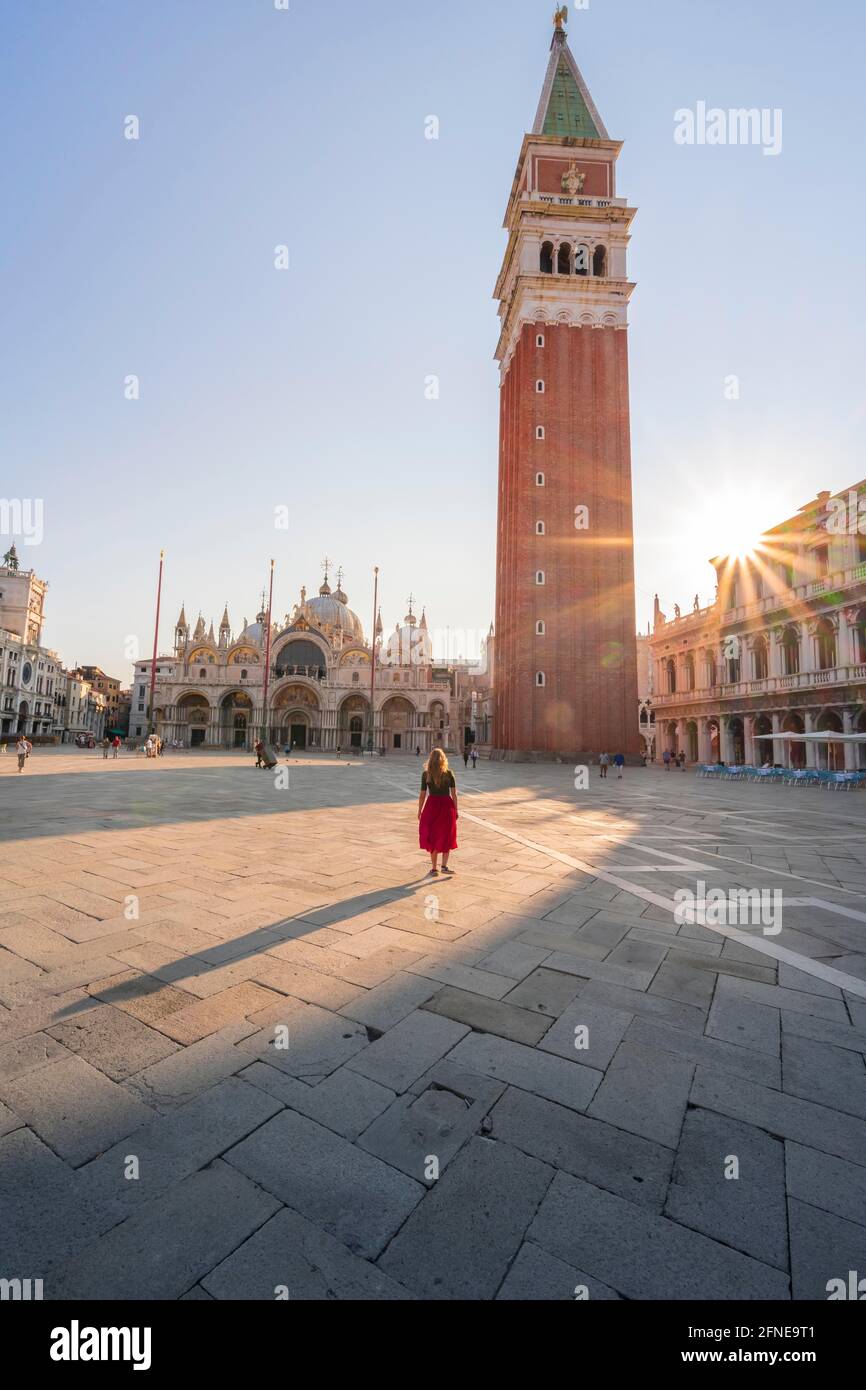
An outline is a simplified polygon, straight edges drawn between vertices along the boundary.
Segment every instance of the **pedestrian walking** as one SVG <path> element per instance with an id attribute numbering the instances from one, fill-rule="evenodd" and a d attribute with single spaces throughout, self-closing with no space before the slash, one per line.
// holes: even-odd
<path id="1" fill-rule="evenodd" d="M 620 752 L 615 755 L 614 759 L 614 763 L 617 769 L 617 778 L 622 779 L 625 760 L 624 755 Z"/>
<path id="2" fill-rule="evenodd" d="M 121 745 L 121 740 L 119 735 L 115 735 L 112 741 L 113 759 L 116 760 L 118 756 Z"/>
<path id="3" fill-rule="evenodd" d="M 606 752 L 602 752 L 599 758 L 600 774 L 601 778 L 606 779 L 610 762 L 610 755 Z"/>
<path id="4" fill-rule="evenodd" d="M 457 830 L 458 808 L 456 782 L 443 750 L 437 747 L 431 753 L 423 770 L 418 804 L 419 846 L 431 855 L 431 875 L 439 875 L 438 860 L 442 855 L 442 872 L 453 874 L 448 864 L 450 852 L 457 849 Z"/>
<path id="5" fill-rule="evenodd" d="M 104 761 L 108 759 L 111 742 L 109 738 L 106 736 L 102 739 L 101 744 L 103 751 L 103 755 Z"/>
<path id="6" fill-rule="evenodd" d="M 18 761 L 18 773 L 23 771 L 27 760 L 33 747 L 23 734 L 19 738 L 16 745 L 16 750 Z"/>
<path id="7" fill-rule="evenodd" d="M 464 767 L 468 767 L 469 757 L 470 755 L 468 746 L 464 746 L 463 755 Z"/>
<path id="8" fill-rule="evenodd" d="M 471 759 L 474 772 L 477 768 L 477 764 L 478 756 L 477 749 L 473 747 L 471 754 Z"/>
<path id="9" fill-rule="evenodd" d="M 670 772 L 671 754 L 669 749 L 665 749 L 663 753 L 662 759 L 666 772 Z"/>

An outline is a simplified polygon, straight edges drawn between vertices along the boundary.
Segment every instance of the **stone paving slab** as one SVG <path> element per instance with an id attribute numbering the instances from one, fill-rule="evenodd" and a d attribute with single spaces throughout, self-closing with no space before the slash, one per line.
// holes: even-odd
<path id="1" fill-rule="evenodd" d="M 851 1271 L 855 1274 L 855 1286 L 864 1277 L 862 1272 L 866 1267 L 866 1228 L 792 1198 L 789 1202 L 789 1218 L 793 1298 L 797 1300 L 827 1300 L 832 1294 L 836 1300 L 851 1298 Z"/>
<path id="2" fill-rule="evenodd" d="M 726 992 L 724 981 L 719 981 L 710 1011 L 706 1031 L 709 1036 L 748 1049 L 762 1052 L 773 1058 L 779 1057 L 781 1045 L 780 1016 L 778 1008 L 749 1000 Z"/>
<path id="3" fill-rule="evenodd" d="M 364 1131 L 358 1142 L 360 1147 L 379 1156 L 394 1167 L 429 1186 L 439 1181 L 447 1165 L 478 1129 L 490 1108 L 502 1093 L 502 1085 L 478 1076 L 471 1085 L 461 1084 L 458 1089 L 434 1081 L 423 1088 L 416 1085 L 410 1093 L 400 1097 Z"/>
<path id="4" fill-rule="evenodd" d="M 785 1144 L 787 1191 L 791 1196 L 849 1221 L 866 1226 L 866 1168 L 826 1154 L 816 1149 L 789 1141 Z"/>
<path id="5" fill-rule="evenodd" d="M 121 1081 L 176 1052 L 179 1045 L 160 1032 L 121 1010 L 106 1006 L 89 1010 L 66 1022 L 52 1026 L 45 1035 L 69 1051 L 79 1056 L 114 1081 Z"/>
<path id="6" fill-rule="evenodd" d="M 61 1157 L 75 1167 L 143 1125 L 152 1115 L 152 1110 L 77 1056 L 70 1055 L 10 1080 L 0 1080 L 0 1098 L 18 1115 Z"/>
<path id="7" fill-rule="evenodd" d="M 642 1206 L 661 1211 L 670 1179 L 673 1157 L 668 1148 L 510 1086 L 490 1115 L 492 1135 L 560 1170 L 591 1182 Z"/>
<path id="8" fill-rule="evenodd" d="M 785 1031 L 782 1044 L 783 1090 L 788 1093 L 825 1105 L 831 1105 L 834 1109 L 866 1119 L 866 1066 L 861 1054 Z"/>
<path id="9" fill-rule="evenodd" d="M 3 1233 L 0 1248 L 0 1277 L 44 1277 L 50 1264 L 66 1258 L 95 1239 L 111 1221 L 94 1201 L 88 1198 L 77 1172 L 58 1156 L 29 1129 L 21 1127 L 0 1139 L 0 1227 Z"/>
<path id="10" fill-rule="evenodd" d="M 780 1137 L 811 1145 L 826 1153 L 860 1164 L 866 1151 L 866 1121 L 808 1101 L 712 1071 L 698 1065 L 690 1098 L 692 1104 L 754 1125 Z"/>
<path id="11" fill-rule="evenodd" d="M 664 1217 L 645 1212 L 623 1199 L 560 1173 L 553 1183 L 526 1235 L 558 1258 L 574 1264 L 613 1287 L 614 1283 L 627 1299 L 788 1299 L 789 1285 L 786 1275 Z"/>
<path id="12" fill-rule="evenodd" d="M 228 1078 L 174 1110 L 157 1116 L 130 1136 L 100 1154 L 78 1170 L 83 1194 L 96 1202 L 117 1221 L 202 1168 L 267 1121 L 282 1108 L 281 1102 L 239 1079 Z M 137 1162 L 135 1178 L 127 1178 L 131 1157 Z"/>
<path id="13" fill-rule="evenodd" d="M 240 1074 L 242 1079 L 260 1087 L 292 1109 L 296 1110 L 350 1140 L 356 1140 L 380 1114 L 394 1102 L 397 1093 L 343 1066 L 313 1087 L 262 1062 L 257 1062 Z"/>
<path id="14" fill-rule="evenodd" d="M 550 1017 L 541 1017 L 509 1000 L 496 1000 L 447 985 L 423 1004 L 422 1009 L 434 1012 L 466 1025 L 479 1032 L 487 1032 L 519 1042 L 530 1044 L 537 1043 L 550 1025 Z"/>
<path id="15" fill-rule="evenodd" d="M 668 1051 L 676 1055 L 718 1070 L 776 1089 L 781 1088 L 781 1064 L 778 1056 L 772 1056 L 708 1036 L 700 1037 L 660 1021 L 645 1017 L 636 1017 L 631 1021 L 625 1036 L 627 1041 L 639 1048 L 646 1046 L 654 1050 Z"/>
<path id="16" fill-rule="evenodd" d="M 225 1154 L 226 1161 L 268 1192 L 343 1242 L 353 1253 L 374 1260 L 423 1196 L 424 1187 L 313 1121 L 293 1112 L 283 1111 Z"/>
<path id="17" fill-rule="evenodd" d="M 417 1010 L 392 1028 L 389 1032 L 347 1062 L 348 1068 L 398 1093 L 403 1092 L 436 1062 L 453 1048 L 470 1030 L 464 1025 L 422 1010 Z"/>
<path id="18" fill-rule="evenodd" d="M 202 1287 L 211 1298 L 227 1300 L 274 1300 L 278 1293 L 292 1301 L 408 1301 L 415 1297 L 369 1262 L 354 1255 L 339 1241 L 295 1212 L 283 1208 L 232 1254 L 205 1277 Z"/>
<path id="19" fill-rule="evenodd" d="M 457 1044 L 448 1057 L 454 1064 L 518 1087 L 577 1110 L 585 1109 L 602 1079 L 602 1072 L 505 1039 L 473 1033 Z"/>
<path id="20" fill-rule="evenodd" d="M 391 1243 L 378 1264 L 384 1272 L 425 1299 L 493 1299 L 554 1174 L 554 1170 L 507 1145 L 476 1136 L 459 1155 Z"/>
<path id="21" fill-rule="evenodd" d="M 540 1049 L 599 1070 L 606 1070 L 632 1022 L 632 1015 L 615 1009 L 588 1002 L 582 994 L 561 1014 L 544 1035 L 539 1044 Z"/>
<path id="22" fill-rule="evenodd" d="M 143 1300 L 178 1298 L 271 1217 L 280 1206 L 274 1198 L 219 1159 L 214 1164 L 184 1180 L 160 1198 L 148 1203 L 89 1247 L 51 1271 L 46 1281 L 45 1297 L 52 1300 L 124 1299 Z"/>
<path id="23" fill-rule="evenodd" d="M 328 1075 L 369 1044 L 367 1030 L 350 1019 L 324 1009 L 285 997 L 282 1002 L 266 1010 L 272 1020 L 270 1024 L 242 1040 L 239 1046 L 248 1055 L 247 1062 L 256 1057 L 295 1076 L 303 1078 L 312 1083 Z M 282 1047 L 282 1038 L 277 1039 L 274 1028 L 283 1025 L 288 1027 L 288 1046 Z"/>
<path id="24" fill-rule="evenodd" d="M 496 1297 L 497 1301 L 533 1301 L 618 1300 L 619 1296 L 613 1289 L 551 1255 L 530 1241 L 526 1241 L 521 1247 Z"/>
<path id="25" fill-rule="evenodd" d="M 643 1043 L 640 1047 L 624 1041 L 617 1050 L 587 1111 L 590 1116 L 672 1148 L 678 1144 L 695 1066 L 689 1059 L 658 1051 Z"/>
<path id="26" fill-rule="evenodd" d="M 691 1109 L 686 1115 L 664 1215 L 783 1271 L 788 1270 L 788 1244 L 784 1144 L 761 1130 L 706 1111 Z"/>

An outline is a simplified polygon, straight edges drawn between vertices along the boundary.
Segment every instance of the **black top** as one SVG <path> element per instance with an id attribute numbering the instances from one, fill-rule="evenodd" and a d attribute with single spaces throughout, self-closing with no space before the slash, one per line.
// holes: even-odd
<path id="1" fill-rule="evenodd" d="M 453 774 L 450 770 L 446 775 L 446 779 L 442 786 L 436 786 L 428 781 L 428 775 L 426 771 L 422 772 L 421 785 L 422 792 L 427 791 L 430 796 L 449 796 L 451 788 L 457 788 Z"/>

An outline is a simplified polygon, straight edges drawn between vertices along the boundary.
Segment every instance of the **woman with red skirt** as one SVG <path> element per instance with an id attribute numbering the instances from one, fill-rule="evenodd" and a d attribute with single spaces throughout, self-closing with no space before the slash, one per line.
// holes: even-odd
<path id="1" fill-rule="evenodd" d="M 439 875 L 438 860 L 442 855 L 442 871 L 449 874 L 455 872 L 448 867 L 449 852 L 457 848 L 456 826 L 458 817 L 456 783 L 443 750 L 438 748 L 432 751 L 422 774 L 418 810 L 420 847 L 431 855 L 431 874 Z"/>

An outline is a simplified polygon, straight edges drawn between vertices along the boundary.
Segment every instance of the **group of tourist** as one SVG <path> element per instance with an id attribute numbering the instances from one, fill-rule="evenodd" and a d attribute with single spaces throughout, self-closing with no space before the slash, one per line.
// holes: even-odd
<path id="1" fill-rule="evenodd" d="M 662 760 L 665 770 L 669 772 L 672 764 L 676 767 L 685 772 L 686 768 L 686 756 L 685 752 L 672 753 L 669 749 L 664 749 L 662 756 Z"/>
<path id="2" fill-rule="evenodd" d="M 613 763 L 617 769 L 617 776 L 620 780 L 623 774 L 623 770 L 625 763 L 625 756 L 620 752 L 611 757 L 607 752 L 602 752 L 599 757 L 600 777 L 606 780 L 609 766 Z"/>
<path id="3" fill-rule="evenodd" d="M 113 758 L 117 759 L 121 745 L 121 737 L 116 734 L 112 739 L 107 735 L 102 739 L 101 744 L 103 752 L 103 757 L 106 761 L 109 756 L 109 752 L 113 750 Z"/>

